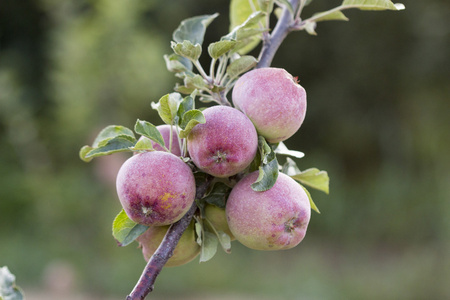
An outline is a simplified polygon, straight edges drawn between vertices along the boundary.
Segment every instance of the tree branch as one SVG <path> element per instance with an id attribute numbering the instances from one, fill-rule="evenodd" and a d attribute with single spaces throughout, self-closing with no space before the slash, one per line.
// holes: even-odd
<path id="1" fill-rule="evenodd" d="M 171 225 L 160 245 L 148 262 L 142 274 L 132 292 L 126 298 L 126 300 L 143 300 L 154 288 L 154 284 L 158 275 L 166 263 L 173 254 L 173 252 L 181 236 L 184 232 L 191 222 L 194 215 L 197 210 L 197 204 L 194 202 L 188 212 L 177 222 Z M 197 187 L 196 194 L 196 199 L 201 199 L 204 195 L 213 177 L 209 177 Z"/>
<path id="2" fill-rule="evenodd" d="M 294 17 L 286 7 L 284 7 L 281 16 L 278 21 L 272 33 L 272 34 L 266 36 L 263 40 L 263 46 L 259 57 L 259 61 L 256 67 L 257 68 L 269 67 L 278 49 L 286 37 L 292 29 L 294 22 Z M 295 12 L 299 6 L 300 0 L 289 0 Z"/>

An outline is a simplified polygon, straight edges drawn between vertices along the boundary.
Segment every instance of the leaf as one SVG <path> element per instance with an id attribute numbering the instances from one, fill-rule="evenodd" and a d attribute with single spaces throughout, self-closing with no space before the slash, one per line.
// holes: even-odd
<path id="1" fill-rule="evenodd" d="M 226 70 L 226 72 L 230 78 L 234 78 L 250 70 L 255 67 L 257 63 L 257 59 L 252 56 L 248 55 L 239 58 L 230 63 Z"/>
<path id="2" fill-rule="evenodd" d="M 401 10 L 406 9 L 404 5 L 400 3 L 395 4 L 391 1 L 387 0 L 344 0 L 341 6 L 349 7 L 353 8 L 357 8 L 361 10 Z"/>
<path id="3" fill-rule="evenodd" d="M 92 145 L 92 148 L 97 148 L 102 141 L 110 139 L 120 135 L 127 135 L 132 137 L 135 138 L 133 131 L 123 126 L 114 125 L 110 125 L 106 127 L 97 135 Z"/>
<path id="4" fill-rule="evenodd" d="M 295 161 L 288 157 L 286 158 L 286 162 L 282 167 L 281 173 L 282 172 L 289 176 L 295 175 L 301 173 L 301 171 L 298 167 Z"/>
<path id="5" fill-rule="evenodd" d="M 93 159 L 91 158 L 86 158 L 86 154 L 90 152 L 90 151 L 94 149 L 93 147 L 85 145 L 80 150 L 79 155 L 80 159 L 86 162 L 89 162 Z"/>
<path id="6" fill-rule="evenodd" d="M 309 192 L 304 186 L 300 184 L 301 187 L 303 188 L 307 195 L 308 196 L 311 208 L 312 209 L 318 213 L 320 214 L 320 212 L 318 208 L 312 199 L 312 198 Z"/>
<path id="7" fill-rule="evenodd" d="M 203 198 L 207 203 L 211 204 L 224 209 L 226 205 L 227 198 L 231 191 L 231 187 L 230 187 L 225 184 L 221 182 L 216 182 L 211 190 L 208 195 Z"/>
<path id="8" fill-rule="evenodd" d="M 193 76 L 186 76 L 184 80 L 184 83 L 185 87 L 192 89 L 206 90 L 209 89 L 209 85 L 205 82 L 204 78 L 200 75 L 197 74 Z"/>
<path id="9" fill-rule="evenodd" d="M 163 138 L 156 126 L 146 121 L 143 121 L 138 119 L 136 123 L 134 128 L 135 132 L 155 142 L 164 148 L 165 147 L 165 143 Z"/>
<path id="10" fill-rule="evenodd" d="M 278 163 L 275 157 L 274 159 L 263 165 L 259 167 L 259 175 L 257 179 L 251 186 L 254 191 L 266 191 L 273 187 L 277 179 L 278 175 Z"/>
<path id="11" fill-rule="evenodd" d="M 180 121 L 179 122 L 181 125 L 182 118 L 183 116 L 186 112 L 191 110 L 194 109 L 194 98 L 190 95 L 191 96 L 186 96 L 180 104 L 178 108 L 177 115 Z"/>
<path id="12" fill-rule="evenodd" d="M 307 33 L 311 35 L 317 35 L 317 32 L 316 34 L 315 29 L 317 25 L 317 23 L 315 22 L 307 22 L 304 27 Z"/>
<path id="13" fill-rule="evenodd" d="M 236 41 L 232 40 L 222 40 L 217 42 L 211 43 L 208 47 L 208 52 L 212 59 L 217 59 L 234 48 L 236 44 Z"/>
<path id="14" fill-rule="evenodd" d="M 151 102 L 151 105 L 153 109 L 157 110 L 159 115 L 164 122 L 165 123 L 170 125 L 174 124 L 175 117 L 177 116 L 178 107 L 180 102 L 182 101 L 182 96 L 178 93 L 171 93 L 165 95 L 159 99 L 158 103 Z"/>
<path id="15" fill-rule="evenodd" d="M 212 15 L 205 15 L 193 17 L 182 21 L 177 29 L 173 32 L 173 41 L 180 43 L 186 40 L 190 41 L 193 44 L 198 44 L 202 45 L 207 26 L 220 14 L 216 13 Z"/>
<path id="16" fill-rule="evenodd" d="M 261 11 L 265 12 L 265 13 L 269 14 L 273 11 L 274 3 L 276 1 L 272 0 L 259 0 L 257 1 Z"/>
<path id="17" fill-rule="evenodd" d="M 259 168 L 259 174 L 256 180 L 251 186 L 254 191 L 265 191 L 270 189 L 275 183 L 277 179 L 279 170 L 278 169 L 278 162 L 275 154 L 271 147 L 267 143 L 263 136 L 259 136 L 258 141 L 258 146 L 261 157 L 261 164 Z"/>
<path id="18" fill-rule="evenodd" d="M 179 55 L 175 54 L 170 54 L 172 55 L 164 55 L 164 61 L 165 59 L 167 69 L 171 72 L 180 73 L 184 72 L 188 73 L 192 73 L 193 66 L 192 62 L 188 59 Z"/>
<path id="19" fill-rule="evenodd" d="M 134 146 L 136 142 L 135 138 L 128 135 L 120 135 L 115 137 L 108 140 L 103 140 L 97 147 L 90 151 L 85 154 L 84 159 L 89 159 L 102 156 L 108 155 L 119 152 L 124 152 L 131 151 L 130 148 Z"/>
<path id="20" fill-rule="evenodd" d="M 315 168 L 310 168 L 300 173 L 295 175 L 291 175 L 292 178 L 302 183 L 303 184 L 313 188 L 317 189 L 326 193 L 327 195 L 329 192 L 329 177 L 326 171 L 320 171 L 319 169 Z"/>
<path id="21" fill-rule="evenodd" d="M 0 299 L 9 300 L 20 300 L 24 299 L 22 291 L 16 284 L 15 282 L 16 278 L 14 274 L 12 274 L 7 266 L 3 266 L 5 267 L 0 267 Z"/>
<path id="22" fill-rule="evenodd" d="M 144 136 L 142 136 L 133 147 L 130 148 L 130 150 L 135 151 L 152 151 L 154 150 L 153 145 L 150 139 Z"/>
<path id="23" fill-rule="evenodd" d="M 332 10 L 323 12 L 316 13 L 314 14 L 311 19 L 312 19 L 316 22 L 322 21 L 339 20 L 348 21 L 349 19 L 340 11 L 330 11 Z"/>
<path id="24" fill-rule="evenodd" d="M 223 250 L 227 253 L 231 253 L 231 239 L 229 235 L 222 231 L 218 231 L 216 234 L 216 236 Z"/>
<path id="25" fill-rule="evenodd" d="M 116 217 L 113 222 L 112 231 L 113 236 L 116 240 L 119 246 L 126 246 L 133 242 L 133 241 L 148 229 L 148 226 L 138 224 L 131 220 L 127 215 L 123 209 L 122 209 Z"/>
<path id="26" fill-rule="evenodd" d="M 183 130 L 180 131 L 180 138 L 187 138 L 187 137 L 192 129 L 198 124 L 203 124 L 207 121 L 206 120 L 203 114 L 200 110 L 198 110 L 194 109 L 189 111 L 184 114 L 180 126 Z"/>
<path id="27" fill-rule="evenodd" d="M 238 31 L 241 31 L 249 29 L 254 29 L 259 31 L 252 36 L 248 36 L 245 41 L 241 36 L 239 41 L 240 45 L 235 50 L 242 55 L 247 53 L 254 49 L 261 42 L 261 37 L 256 34 L 261 32 L 259 22 L 266 14 L 261 11 L 257 0 L 231 0 L 230 5 L 230 29 L 229 27 L 230 33 L 226 39 L 235 39 L 239 36 Z"/>
<path id="28" fill-rule="evenodd" d="M 171 46 L 175 54 L 179 55 L 188 59 L 194 62 L 198 60 L 201 55 L 202 51 L 202 47 L 199 43 L 194 44 L 187 40 L 185 40 L 185 41 L 177 43 L 173 42 L 171 42 Z"/>
<path id="29" fill-rule="evenodd" d="M 207 231 L 203 231 L 203 238 L 201 247 L 200 258 L 199 262 L 205 262 L 209 260 L 215 255 L 217 251 L 217 247 L 219 243 L 219 241 L 216 235 L 212 233 Z"/>
<path id="30" fill-rule="evenodd" d="M 274 150 L 276 154 L 284 155 L 293 157 L 298 158 L 302 158 L 306 155 L 304 153 L 299 151 L 293 150 L 289 150 L 283 142 L 280 142 L 275 150 Z"/>

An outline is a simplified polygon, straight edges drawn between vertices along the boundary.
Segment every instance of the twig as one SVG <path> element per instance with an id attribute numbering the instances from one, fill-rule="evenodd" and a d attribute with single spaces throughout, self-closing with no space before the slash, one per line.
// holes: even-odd
<path id="1" fill-rule="evenodd" d="M 143 300 L 149 293 L 153 291 L 155 282 L 157 277 L 166 263 L 173 254 L 173 252 L 181 236 L 191 222 L 194 215 L 197 209 L 196 203 L 194 202 L 190 209 L 180 220 L 173 224 L 172 224 L 158 248 L 148 262 L 142 274 L 132 292 L 126 298 L 126 300 Z M 201 199 L 204 195 L 213 177 L 208 177 L 202 184 L 197 187 L 196 194 L 196 199 Z"/>
<path id="2" fill-rule="evenodd" d="M 278 49 L 286 37 L 293 29 L 292 27 L 294 23 L 294 17 L 286 7 L 284 7 L 281 16 L 278 21 L 272 33 L 266 36 L 263 40 L 263 46 L 259 57 L 259 61 L 256 67 L 257 68 L 269 67 Z M 300 0 L 291 0 L 289 1 L 294 9 L 295 12 L 298 7 Z"/>

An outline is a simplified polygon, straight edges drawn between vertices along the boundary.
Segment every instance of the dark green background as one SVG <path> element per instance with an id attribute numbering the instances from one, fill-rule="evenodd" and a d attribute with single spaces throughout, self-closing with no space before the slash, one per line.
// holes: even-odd
<path id="1" fill-rule="evenodd" d="M 379 12 L 347 11 L 350 22 L 319 22 L 316 37 L 300 31 L 289 35 L 278 52 L 272 66 L 285 68 L 300 79 L 308 94 L 308 114 L 299 132 L 286 142 L 289 148 L 305 152 L 306 157 L 296 162 L 302 170 L 311 167 L 327 170 L 331 178 L 330 196 L 312 190 L 312 195 L 323 214 L 313 214 L 307 236 L 300 246 L 284 252 L 255 252 L 234 243 L 231 256 L 220 253 L 212 261 L 200 265 L 194 262 L 179 268 L 164 270 L 157 282 L 155 296 L 169 297 L 204 294 L 212 295 L 241 294 L 278 299 L 450 299 L 448 283 L 450 276 L 450 117 L 450 18 L 450 3 L 444 0 L 424 1 L 403 1 L 407 9 L 400 12 Z M 205 43 L 216 41 L 228 31 L 228 1 L 155 1 L 121 0 L 109 1 L 5 0 L 0 3 L 0 265 L 8 265 L 22 286 L 34 289 L 48 289 L 51 266 L 66 266 L 75 276 L 75 291 L 123 298 L 133 287 L 145 263 L 134 245 L 119 249 L 111 235 L 111 222 L 120 209 L 114 187 L 115 171 L 126 156 L 117 155 L 84 163 L 77 157 L 80 147 L 91 142 L 98 131 L 106 125 L 117 124 L 132 127 L 138 117 L 156 124 L 162 123 L 149 105 L 171 90 L 177 80 L 165 68 L 163 54 L 170 53 L 171 34 L 182 19 L 201 14 L 222 14 L 209 27 Z M 304 10 L 304 17 L 339 5 L 340 1 L 315 1 Z"/>

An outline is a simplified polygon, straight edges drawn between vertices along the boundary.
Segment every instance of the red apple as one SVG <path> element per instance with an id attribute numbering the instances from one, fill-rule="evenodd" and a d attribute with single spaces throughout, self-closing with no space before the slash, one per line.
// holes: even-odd
<path id="1" fill-rule="evenodd" d="M 189 166 L 178 157 L 171 153 L 159 151 L 151 151 L 137 154 L 128 159 L 119 170 L 116 181 L 116 186 L 119 199 L 125 211 L 130 219 L 137 223 L 147 225 L 169 225 L 179 220 L 189 209 L 194 201 L 196 189 L 194 176 Z"/>
<path id="2" fill-rule="evenodd" d="M 225 106 L 215 106 L 207 108 L 203 112 L 207 123 L 196 125 L 190 133 L 187 139 L 187 144 L 189 155 L 196 166 L 204 172 L 217 177 L 228 177 L 236 174 L 246 169 L 254 158 L 258 147 L 258 137 L 255 128 L 250 120 L 241 112 L 234 108 Z"/>
<path id="3" fill-rule="evenodd" d="M 275 143 L 285 140 L 293 135 L 300 127 L 305 117 L 306 109 L 306 93 L 304 88 L 298 83 L 296 79 L 284 69 L 276 68 L 262 68 L 255 69 L 245 74 L 238 79 L 234 87 L 232 94 L 232 98 L 234 106 L 243 112 L 250 118 L 259 134 L 265 137 L 268 142 Z"/>
<path id="4" fill-rule="evenodd" d="M 309 198 L 303 188 L 293 179 L 284 173 L 280 173 L 274 186 L 269 190 L 262 192 L 257 192 L 252 189 L 251 184 L 258 178 L 258 171 L 249 174 L 238 182 L 233 188 L 227 201 L 226 207 L 226 211 L 229 228 L 237 240 L 244 245 L 250 248 L 258 250 L 274 250 L 289 249 L 294 247 L 302 241 L 306 233 L 311 213 Z"/>

